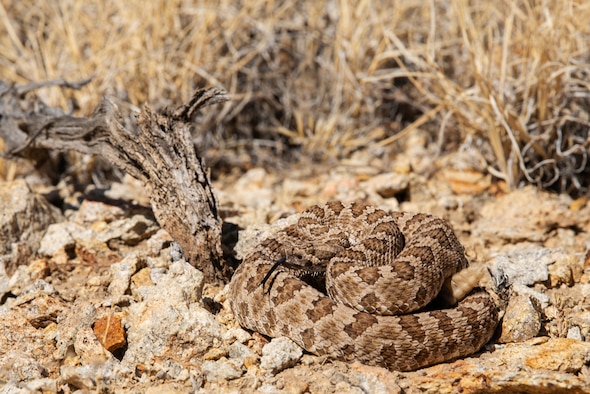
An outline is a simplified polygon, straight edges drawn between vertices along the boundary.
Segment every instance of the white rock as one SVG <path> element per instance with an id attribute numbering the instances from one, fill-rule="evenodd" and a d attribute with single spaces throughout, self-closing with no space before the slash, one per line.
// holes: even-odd
<path id="1" fill-rule="evenodd" d="M 30 286 L 33 282 L 30 276 L 28 270 L 28 266 L 22 265 L 17 267 L 17 268 L 12 276 L 9 281 L 9 286 L 10 292 L 17 296 L 21 294 L 26 287 Z"/>
<path id="2" fill-rule="evenodd" d="M 233 344 L 229 346 L 228 351 L 229 358 L 238 360 L 242 365 L 245 358 L 256 354 L 248 347 L 238 342 L 234 342 Z"/>
<path id="3" fill-rule="evenodd" d="M 104 230 L 96 234 L 96 239 L 106 243 L 111 240 L 115 239 L 123 241 L 127 244 L 134 245 L 148 238 L 158 231 L 159 227 L 155 221 L 143 215 L 135 215 L 130 218 L 116 220 L 108 224 Z"/>
<path id="4" fill-rule="evenodd" d="M 154 280 L 155 285 L 138 287 L 137 293 L 142 300 L 129 306 L 129 314 L 124 322 L 127 329 L 128 348 L 121 362 L 131 366 L 137 363 L 145 364 L 156 358 L 176 357 L 183 357 L 183 355 L 163 355 L 170 350 L 170 343 L 186 343 L 192 345 L 186 350 L 188 354 L 203 353 L 209 348 L 222 342 L 222 338 L 225 334 L 226 330 L 211 313 L 204 309 L 200 304 L 203 282 L 203 274 L 185 261 L 178 261 L 173 263 L 167 273 Z"/>
<path id="5" fill-rule="evenodd" d="M 508 254 L 492 254 L 492 259 L 489 265 L 494 272 L 501 272 L 508 277 L 510 284 L 520 284 L 530 286 L 539 282 L 544 282 L 548 280 L 549 276 L 547 265 L 554 263 L 558 258 L 566 253 L 559 249 L 540 248 L 535 248 Z"/>
<path id="6" fill-rule="evenodd" d="M 11 382 L 8 382 L 0 388 L 0 394 L 30 394 L 31 390 L 20 387 L 15 383 Z"/>
<path id="7" fill-rule="evenodd" d="M 120 262 L 111 264 L 110 271 L 112 278 L 111 282 L 108 287 L 108 291 L 111 296 L 116 297 L 124 295 L 129 288 L 132 275 L 136 273 L 138 269 L 139 259 L 137 254 L 134 253 L 127 256 Z"/>
<path id="8" fill-rule="evenodd" d="M 62 222 L 50 225 L 42 239 L 38 251 L 39 254 L 47 256 L 52 256 L 60 249 L 69 247 L 75 245 L 75 239 L 88 239 L 94 237 L 94 232 L 93 231 L 73 222 Z"/>
<path id="9" fill-rule="evenodd" d="M 244 372 L 238 362 L 222 358 L 215 361 L 208 360 L 204 361 L 202 367 L 202 371 L 206 378 L 207 382 L 214 382 L 220 380 L 229 380 L 236 379 L 242 376 L 243 372 Z"/>
<path id="10" fill-rule="evenodd" d="M 124 381 L 128 381 L 133 374 L 134 370 L 122 365 L 117 359 L 112 359 L 105 362 L 95 362 L 90 364 L 74 367 L 76 366 L 64 365 L 60 367 L 60 382 L 63 384 L 68 384 L 83 390 L 89 390 L 95 388 L 99 385 L 102 387 L 107 387 Z"/>
<path id="11" fill-rule="evenodd" d="M 289 338 L 285 337 L 281 337 L 277 338 L 273 338 L 270 343 L 265 345 L 262 350 L 261 364 L 260 365 L 262 369 L 268 370 L 277 373 L 296 364 L 301 359 L 303 352 L 301 348 Z"/>
<path id="12" fill-rule="evenodd" d="M 583 339 L 582 337 L 580 328 L 577 326 L 573 326 L 569 328 L 567 334 L 567 338 L 574 339 L 582 341 Z"/>
<path id="13" fill-rule="evenodd" d="M 231 342 L 236 341 L 243 344 L 247 341 L 252 338 L 252 335 L 245 330 L 239 327 L 233 327 L 229 329 L 228 329 L 223 339 L 227 342 Z"/>
<path id="14" fill-rule="evenodd" d="M 543 309 L 547 308 L 550 303 L 550 298 L 548 295 L 534 289 L 521 284 L 516 284 L 512 286 L 513 293 L 516 295 L 524 295 L 530 298 L 535 300 L 540 306 Z"/>
<path id="15" fill-rule="evenodd" d="M 17 352 L 11 352 L 0 356 L 0 381 L 4 382 L 11 381 L 24 381 L 46 377 L 48 373 L 47 369 L 42 365 L 37 362 L 34 358 L 23 353 Z"/>
<path id="16" fill-rule="evenodd" d="M 54 358 L 58 360 L 63 360 L 67 357 L 69 349 L 74 345 L 79 331 L 91 327 L 96 320 L 96 307 L 89 302 L 78 302 L 71 306 L 70 310 L 64 313 L 65 318 L 57 320 L 57 329 L 55 333 L 56 349 L 54 353 Z"/>
<path id="17" fill-rule="evenodd" d="M 240 177 L 240 179 L 234 184 L 234 188 L 237 192 L 227 196 L 236 204 L 240 206 L 245 206 L 255 208 L 268 208 L 271 204 L 273 200 L 273 192 L 269 185 L 270 176 L 263 168 L 256 168 L 248 171 Z"/>

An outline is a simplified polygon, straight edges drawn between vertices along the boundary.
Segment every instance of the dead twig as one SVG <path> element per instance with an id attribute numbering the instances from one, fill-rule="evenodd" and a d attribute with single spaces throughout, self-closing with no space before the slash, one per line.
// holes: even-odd
<path id="1" fill-rule="evenodd" d="M 78 118 L 63 114 L 59 115 L 31 110 L 23 110 L 19 98 L 20 89 L 12 87 L 0 93 L 0 137 L 4 139 L 9 155 L 27 157 L 32 150 L 74 150 L 82 153 L 100 155 L 124 172 L 142 181 L 150 193 L 151 206 L 159 223 L 182 248 L 186 258 L 197 268 L 202 271 L 208 281 L 227 280 L 231 274 L 222 263 L 221 234 L 221 221 L 218 214 L 217 203 L 205 168 L 193 145 L 191 134 L 191 125 L 196 112 L 208 105 L 229 100 L 228 95 L 221 89 L 199 89 L 189 102 L 171 111 L 155 112 L 146 105 L 137 118 L 137 127 L 128 127 L 117 105 L 112 99 L 105 97 L 90 117 Z"/>

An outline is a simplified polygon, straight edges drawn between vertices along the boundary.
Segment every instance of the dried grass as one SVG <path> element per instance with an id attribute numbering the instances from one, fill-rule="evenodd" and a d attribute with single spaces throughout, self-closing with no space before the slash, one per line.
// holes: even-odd
<path id="1" fill-rule="evenodd" d="M 223 86 L 234 98 L 214 118 L 202 120 L 205 127 L 196 137 L 200 146 L 236 150 L 266 145 L 279 149 L 296 146 L 314 159 L 341 158 L 360 148 L 381 150 L 419 127 L 430 131 L 442 150 L 451 148 L 447 141 L 470 141 L 474 149 L 483 150 L 491 173 L 514 187 L 526 182 L 575 194 L 588 191 L 589 105 L 588 75 L 590 67 L 590 3 L 583 0 L 508 0 L 497 2 L 388 0 L 202 1 L 62 1 L 4 0 L 0 6 L 0 78 L 18 83 L 63 78 L 74 80 L 95 76 L 89 88 L 77 92 L 50 87 L 42 92 L 44 101 L 87 114 L 104 94 L 112 94 L 138 105 L 146 101 L 161 107 L 188 99 L 196 87 Z"/>
<path id="2" fill-rule="evenodd" d="M 439 115 L 438 119 L 452 119 L 451 125 L 470 137 L 472 148 L 486 152 L 489 172 L 505 181 L 512 188 L 528 183 L 576 195 L 589 192 L 590 171 L 588 167 L 590 92 L 588 78 L 590 74 L 590 54 L 588 44 L 590 36 L 590 3 L 582 1 L 508 1 L 493 3 L 478 7 L 465 0 L 452 0 L 450 10 L 431 4 L 433 17 L 456 21 L 458 41 L 440 40 L 427 41 L 426 46 L 437 50 L 422 49 L 393 37 L 392 44 L 399 52 L 392 51 L 392 56 L 405 71 L 407 76 L 433 109 L 427 116 Z M 450 131 L 443 129 L 446 122 L 442 122 L 441 135 Z M 445 17 L 450 11 L 454 16 L 450 18 Z M 430 37 L 440 36 L 436 31 Z M 433 30 L 441 28 L 435 24 Z"/>

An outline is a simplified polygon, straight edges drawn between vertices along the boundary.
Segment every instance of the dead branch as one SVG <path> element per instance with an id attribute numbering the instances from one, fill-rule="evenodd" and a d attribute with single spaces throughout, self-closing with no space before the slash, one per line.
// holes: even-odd
<path id="1" fill-rule="evenodd" d="M 74 150 L 82 153 L 100 155 L 126 173 L 142 181 L 148 190 L 153 211 L 161 227 L 166 229 L 183 250 L 185 256 L 194 266 L 202 271 L 208 281 L 227 280 L 230 274 L 222 263 L 221 234 L 221 221 L 218 214 L 217 202 L 205 168 L 193 145 L 190 131 L 195 113 L 208 105 L 226 101 L 230 99 L 224 91 L 217 89 L 198 90 L 189 102 L 172 111 L 155 112 L 146 105 L 137 118 L 137 127 L 129 127 L 130 122 L 126 122 L 114 100 L 105 96 L 92 115 L 86 118 L 76 118 L 42 105 L 23 110 L 18 89 L 9 87 L 0 83 L 0 136 L 5 142 L 9 155 L 24 157 L 39 149 Z"/>

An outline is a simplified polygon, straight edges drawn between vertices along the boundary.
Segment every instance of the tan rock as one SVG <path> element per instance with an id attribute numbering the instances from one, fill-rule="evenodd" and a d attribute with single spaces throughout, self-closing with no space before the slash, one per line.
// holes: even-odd
<path id="1" fill-rule="evenodd" d="M 524 359 L 524 364 L 529 367 L 535 369 L 542 369 L 570 373 L 577 373 L 586 365 L 590 362 L 590 343 L 572 339 L 564 338 L 555 338 L 537 346 L 531 347 Z"/>
<path id="2" fill-rule="evenodd" d="M 518 295 L 510 299 L 503 319 L 501 329 L 502 333 L 498 341 L 502 343 L 513 342 L 522 342 L 528 340 L 537 336 L 541 327 L 541 316 L 538 304 L 528 296 L 524 295 Z"/>

